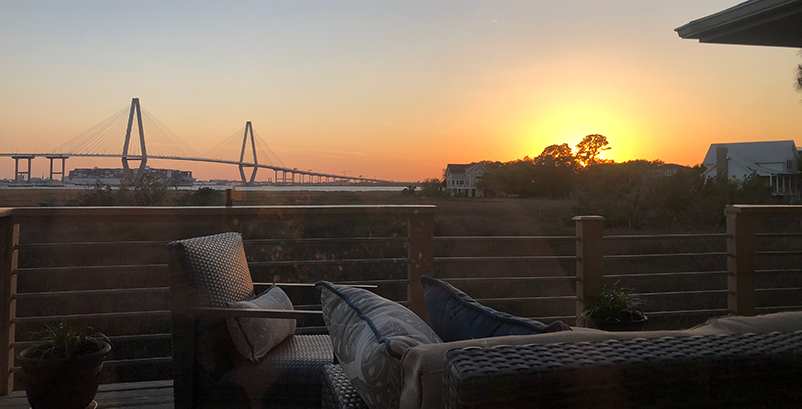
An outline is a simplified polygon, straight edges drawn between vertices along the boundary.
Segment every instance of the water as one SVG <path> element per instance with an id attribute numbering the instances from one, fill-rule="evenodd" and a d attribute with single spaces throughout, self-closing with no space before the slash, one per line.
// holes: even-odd
<path id="1" fill-rule="evenodd" d="M 291 185 L 269 186 L 245 186 L 196 183 L 192 186 L 179 186 L 177 190 L 196 190 L 202 187 L 211 188 L 217 190 L 224 190 L 233 188 L 237 190 L 246 191 L 272 191 L 276 192 L 289 191 L 303 191 L 326 192 L 344 191 L 349 192 L 399 192 L 406 188 L 406 186 L 382 186 L 360 185 Z M 16 185 L 12 186 L 0 185 L 0 189 L 51 189 L 82 190 L 95 188 L 94 186 L 72 185 L 59 186 L 55 185 Z"/>

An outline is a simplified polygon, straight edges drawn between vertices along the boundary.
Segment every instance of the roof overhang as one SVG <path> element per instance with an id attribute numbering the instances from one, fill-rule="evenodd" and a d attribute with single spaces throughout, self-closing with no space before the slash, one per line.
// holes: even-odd
<path id="1" fill-rule="evenodd" d="M 694 21 L 675 29 L 682 39 L 697 39 L 703 43 L 710 43 L 794 47 L 802 49 L 802 0 L 750 0 L 728 9 Z"/>

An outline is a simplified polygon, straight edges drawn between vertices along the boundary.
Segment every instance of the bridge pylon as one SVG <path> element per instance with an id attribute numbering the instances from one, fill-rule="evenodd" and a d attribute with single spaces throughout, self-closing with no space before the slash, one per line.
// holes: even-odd
<path id="1" fill-rule="evenodd" d="M 133 173 L 128 163 L 131 160 L 140 160 L 138 176 L 140 179 L 144 174 L 147 161 L 147 154 L 145 142 L 139 98 L 133 98 L 132 100 L 126 134 L 124 144 L 122 158 L 122 163 L 126 180 L 130 181 L 134 181 Z M 129 157 L 128 155 L 134 116 L 136 113 L 141 153 L 141 156 Z"/>
<path id="2" fill-rule="evenodd" d="M 35 157 L 35 155 L 22 154 L 20 155 L 13 155 L 12 157 L 15 161 L 15 182 L 30 182 L 31 176 L 31 162 Z M 20 170 L 19 163 L 20 159 L 27 160 L 27 170 Z"/>
<path id="3" fill-rule="evenodd" d="M 247 121 L 246 124 L 243 139 L 239 164 L 239 170 L 243 185 L 248 185 L 254 183 L 258 168 L 258 163 L 252 125 L 251 121 Z M 248 164 L 244 163 L 245 155 L 248 144 L 248 139 L 250 139 L 250 145 L 252 152 L 253 160 L 253 164 Z M 250 181 L 247 180 L 244 169 L 246 167 L 253 167 L 253 170 L 251 174 Z"/>

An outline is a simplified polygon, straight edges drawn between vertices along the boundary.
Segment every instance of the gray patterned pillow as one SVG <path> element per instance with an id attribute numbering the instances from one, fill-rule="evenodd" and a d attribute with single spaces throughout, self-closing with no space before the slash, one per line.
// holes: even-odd
<path id="1" fill-rule="evenodd" d="M 406 350 L 417 345 L 442 342 L 429 326 L 415 314 L 400 304 L 385 299 L 367 290 L 336 285 L 326 282 L 319 282 L 316 286 L 320 289 L 324 320 L 329 331 L 335 354 L 345 373 L 358 393 L 371 409 L 398 408 L 402 384 L 400 359 Z"/>
<path id="2" fill-rule="evenodd" d="M 233 341 L 239 353 L 248 359 L 256 363 L 274 347 L 295 331 L 296 327 L 296 320 L 289 319 L 248 318 L 238 317 L 236 318 L 227 318 L 228 327 Z M 272 286 L 252 300 L 226 303 L 231 308 L 293 310 L 293 305 L 284 291 L 276 286 Z"/>

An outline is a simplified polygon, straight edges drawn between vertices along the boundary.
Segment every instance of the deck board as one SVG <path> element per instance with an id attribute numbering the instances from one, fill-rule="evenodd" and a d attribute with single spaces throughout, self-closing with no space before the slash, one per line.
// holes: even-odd
<path id="1" fill-rule="evenodd" d="M 173 409 L 173 381 L 151 381 L 149 382 L 121 383 L 101 385 L 95 398 L 99 405 L 99 409 L 133 408 L 148 409 Z M 0 397 L 0 409 L 25 409 L 30 408 L 24 391 L 16 391 L 6 396 Z"/>

